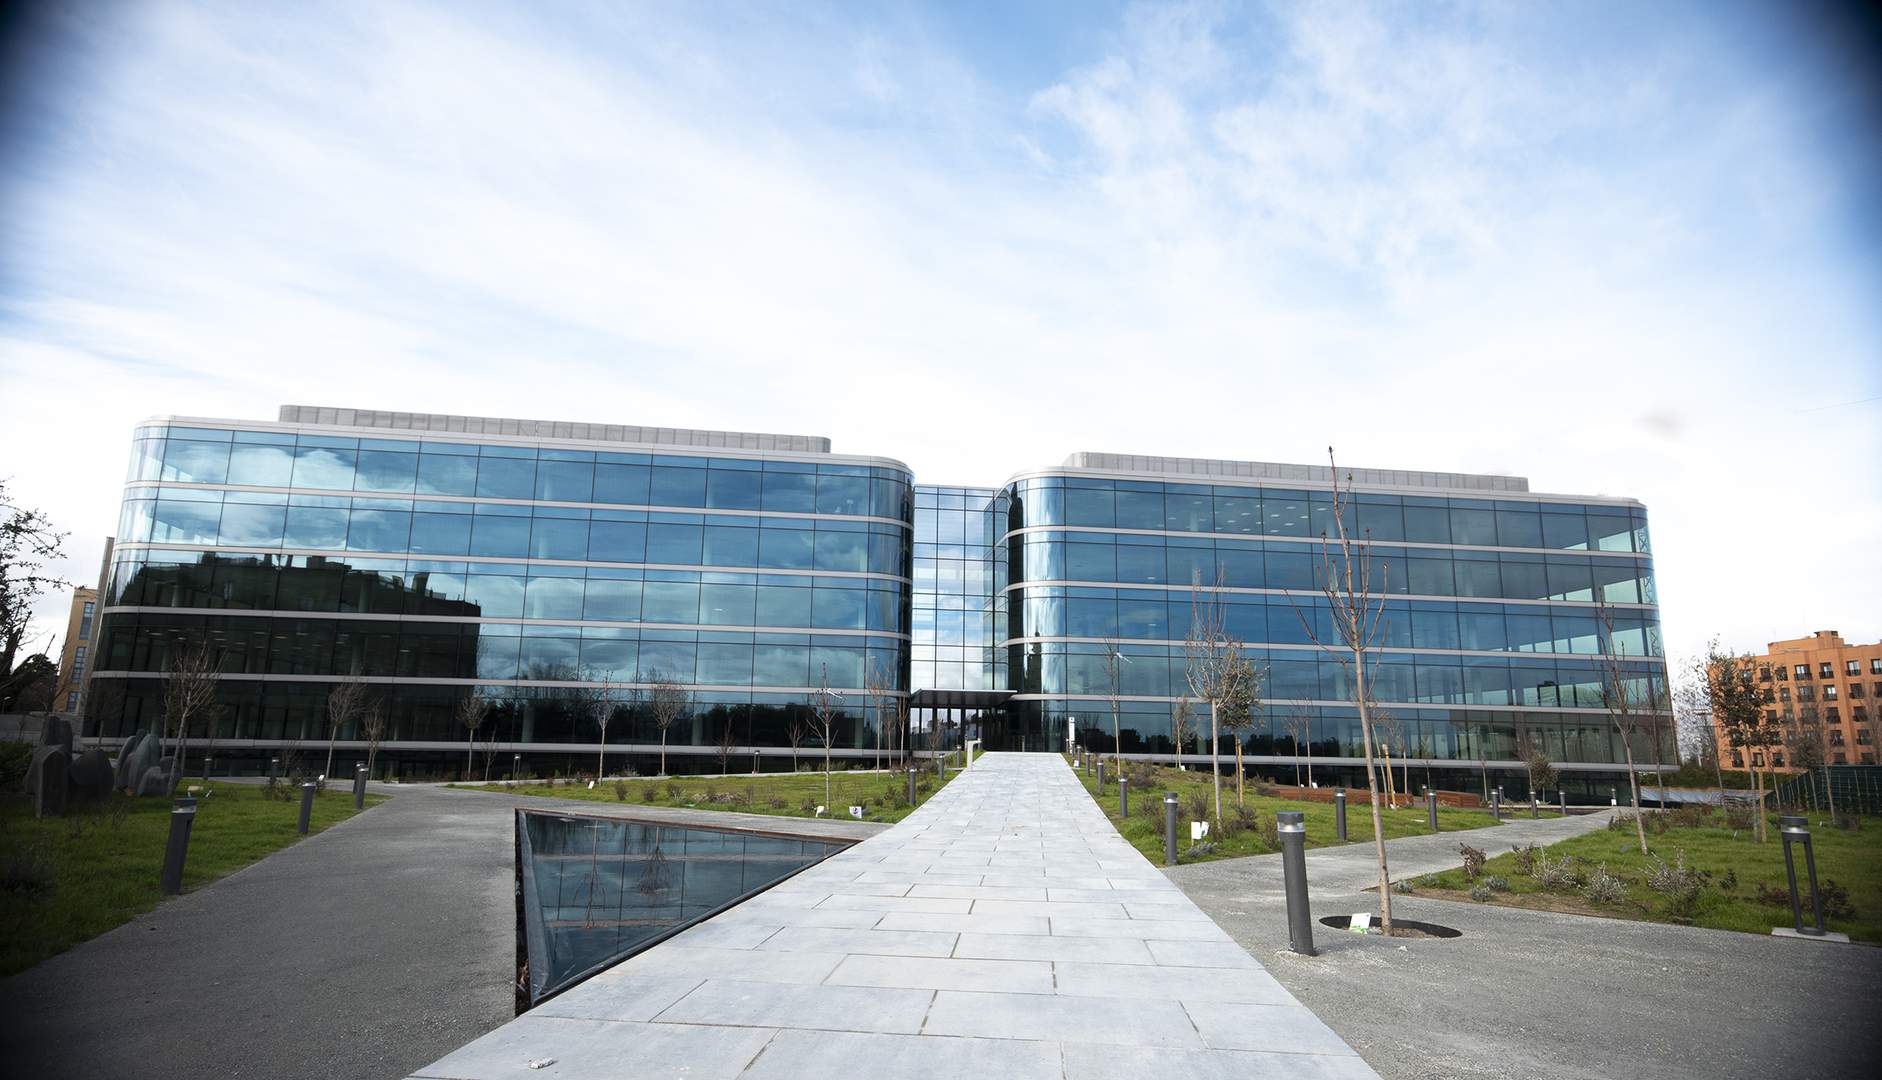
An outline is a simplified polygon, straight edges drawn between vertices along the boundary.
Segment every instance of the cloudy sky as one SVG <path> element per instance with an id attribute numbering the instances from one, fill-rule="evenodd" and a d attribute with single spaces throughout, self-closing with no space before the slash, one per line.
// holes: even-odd
<path id="1" fill-rule="evenodd" d="M 993 4 L 372 3 L 76 3 L 8 22 L 0 130 L 0 476 L 72 531 L 70 576 L 88 582 L 115 515 L 131 425 L 153 413 L 271 418 L 280 402 L 827 434 L 841 450 L 903 458 L 927 482 L 992 484 L 1080 449 L 1315 462 L 1330 443 L 1352 465 L 1521 473 L 1537 491 L 1635 495 L 1650 507 L 1668 639 L 1687 651 L 1715 633 L 1737 648 L 1829 627 L 1868 641 L 1882 636 L 1882 138 L 1874 29 L 1812 4 Z"/>

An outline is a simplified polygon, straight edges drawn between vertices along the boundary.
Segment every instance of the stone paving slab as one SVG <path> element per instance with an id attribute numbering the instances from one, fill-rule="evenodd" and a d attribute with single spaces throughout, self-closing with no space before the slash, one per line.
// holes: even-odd
<path id="1" fill-rule="evenodd" d="M 1374 1078 L 1364 1062 L 1117 833 L 1062 759 L 1052 755 L 989 754 L 900 823 L 771 890 L 589 980 L 415 1074 L 423 1078 L 719 1076 L 771 1080 L 837 1076 L 908 1077 L 1095 1078 L 1128 1076 Z"/>

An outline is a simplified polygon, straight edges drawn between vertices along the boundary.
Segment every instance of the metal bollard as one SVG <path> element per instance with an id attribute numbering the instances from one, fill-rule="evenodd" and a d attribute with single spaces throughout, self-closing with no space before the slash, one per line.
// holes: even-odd
<path id="1" fill-rule="evenodd" d="M 1567 815 L 1567 807 L 1565 791 L 1558 791 L 1558 795 L 1560 804 L 1560 812 L 1564 819 Z"/>
<path id="2" fill-rule="evenodd" d="M 316 785 L 310 782 L 301 784 L 301 799 L 298 824 L 298 833 L 305 836 L 309 831 L 311 812 L 316 790 Z"/>
<path id="3" fill-rule="evenodd" d="M 1492 803 L 1493 819 L 1501 821 L 1501 798 L 1502 792 L 1500 787 L 1492 790 Z"/>
<path id="4" fill-rule="evenodd" d="M 202 778 L 204 781 L 208 781 L 211 774 L 213 762 L 213 757 L 205 756 L 203 765 Z"/>
<path id="5" fill-rule="evenodd" d="M 1427 786 L 1426 793 L 1428 822 L 1430 830 L 1434 833 L 1439 832 L 1438 815 L 1438 806 L 1435 792 Z"/>
<path id="6" fill-rule="evenodd" d="M 1532 819 L 1539 819 L 1539 802 L 1536 795 L 1532 790 L 1531 803 Z"/>
<path id="7" fill-rule="evenodd" d="M 906 783 L 907 787 L 907 799 L 910 806 L 915 807 L 917 799 L 917 787 L 916 770 L 911 766 L 907 771 Z"/>
<path id="8" fill-rule="evenodd" d="M 1177 865 L 1177 832 L 1179 800 L 1176 792 L 1165 792 L 1163 799 L 1165 815 L 1165 865 L 1172 866 Z"/>
<path id="9" fill-rule="evenodd" d="M 521 755 L 518 753 L 513 755 L 512 771 L 510 777 L 513 782 L 521 779 Z"/>
<path id="10" fill-rule="evenodd" d="M 160 888 L 163 895 L 175 895 L 181 892 L 184 868 L 190 835 L 196 811 L 196 799 L 176 799 L 173 809 L 166 852 L 160 876 Z"/>
<path id="11" fill-rule="evenodd" d="M 1803 816 L 1781 816 L 1779 824 L 1783 841 L 1785 862 L 1795 929 L 1797 933 L 1810 936 L 1821 936 L 1825 934 L 1811 836 Z M 1794 841 L 1801 842 L 1804 849 L 1813 913 L 1814 927 L 1804 926 L 1792 845 Z"/>
<path id="12" fill-rule="evenodd" d="M 1100 792 L 1104 786 L 1105 776 L 1104 762 L 1103 759 L 1099 759 L 1096 764 L 1096 787 Z"/>
<path id="13" fill-rule="evenodd" d="M 363 810 L 366 791 L 367 775 L 366 766 L 362 763 L 356 766 L 353 788 L 354 805 L 356 810 Z"/>
<path id="14" fill-rule="evenodd" d="M 271 757 L 267 776 L 272 779 L 279 777 L 279 757 Z"/>
<path id="15" fill-rule="evenodd" d="M 1129 818 L 1129 782 L 1127 777 L 1120 776 L 1119 781 L 1120 805 L 1120 815 L 1125 818 Z"/>
<path id="16" fill-rule="evenodd" d="M 1282 846 L 1284 877 L 1290 944 L 1291 951 L 1310 956 L 1317 955 L 1312 940 L 1312 920 L 1308 898 L 1304 854 L 1305 831 L 1303 814 L 1295 810 L 1276 813 L 1278 837 Z"/>
<path id="17" fill-rule="evenodd" d="M 1342 842 L 1346 842 L 1348 838 L 1347 807 L 1347 797 L 1345 791 L 1342 789 L 1335 791 L 1334 796 L 1336 819 L 1336 831 L 1338 839 Z"/>

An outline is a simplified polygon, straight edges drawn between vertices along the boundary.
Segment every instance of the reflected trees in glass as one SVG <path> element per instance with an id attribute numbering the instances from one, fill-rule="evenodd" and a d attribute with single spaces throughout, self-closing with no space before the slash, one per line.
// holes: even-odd
<path id="1" fill-rule="evenodd" d="M 647 706 L 660 733 L 660 775 L 667 776 L 667 747 L 670 730 L 674 723 L 690 714 L 692 706 L 691 693 L 656 667 L 636 682 L 645 683 Z"/>

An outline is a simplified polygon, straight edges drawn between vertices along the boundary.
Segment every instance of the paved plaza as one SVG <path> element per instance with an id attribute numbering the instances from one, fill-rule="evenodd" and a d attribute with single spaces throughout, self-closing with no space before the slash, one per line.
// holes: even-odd
<path id="1" fill-rule="evenodd" d="M 1057 755 L 988 754 L 906 820 L 771 890 L 595 977 L 417 1072 L 416 1077 L 459 1080 L 525 1076 L 786 1078 L 841 1076 L 1090 1080 L 1164 1073 L 1199 1078 L 1368 1078 L 1377 1074 L 1120 836 Z"/>

